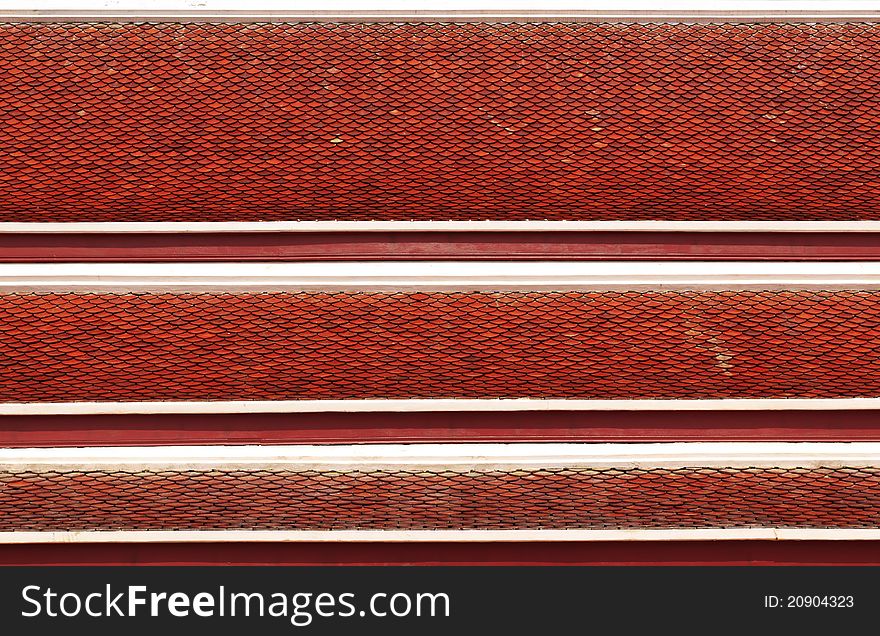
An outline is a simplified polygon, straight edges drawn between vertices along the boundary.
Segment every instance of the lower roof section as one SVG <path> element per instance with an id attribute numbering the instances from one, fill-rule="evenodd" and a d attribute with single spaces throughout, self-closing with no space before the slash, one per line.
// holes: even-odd
<path id="1" fill-rule="evenodd" d="M 709 529 L 749 529 L 758 538 L 782 538 L 760 531 L 767 528 L 874 529 L 880 509 L 880 444 L 690 443 L 682 444 L 524 444 L 244 447 L 99 448 L 81 449 L 5 449 L 0 454 L 0 532 L 159 531 L 320 531 L 347 541 L 347 534 L 333 535 L 336 531 L 591 531 Z M 315 535 L 298 535 L 314 542 Z"/>
<path id="2" fill-rule="evenodd" d="M 0 531 L 183 530 L 253 529 L 258 530 L 468 530 L 511 529 L 554 530 L 566 529 L 784 527 L 815 528 L 875 528 L 880 510 L 880 470 L 873 467 L 816 468 L 696 468 L 668 469 L 584 469 L 431 470 L 247 471 L 194 470 L 122 472 L 114 470 L 39 472 L 5 472 L 0 475 Z"/>

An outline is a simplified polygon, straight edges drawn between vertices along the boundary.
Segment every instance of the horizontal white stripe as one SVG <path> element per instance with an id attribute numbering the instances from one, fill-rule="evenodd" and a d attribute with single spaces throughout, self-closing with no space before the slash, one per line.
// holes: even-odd
<path id="1" fill-rule="evenodd" d="M 518 261 L 367 261 L 363 262 L 185 263 L 68 263 L 0 264 L 0 292 L 74 291 L 85 292 L 150 292 L 173 291 L 213 292 L 232 291 L 418 291 L 517 290 L 541 291 L 604 290 L 638 290 L 845 289 L 880 289 L 880 262 L 758 262 L 602 261 L 598 262 Z"/>
<path id="2" fill-rule="evenodd" d="M 253 232 L 531 232 L 567 231 L 618 232 L 644 231 L 667 232 L 880 232 L 880 221 L 668 221 L 656 220 L 634 221 L 484 221 L 277 221 L 255 222 L 0 222 L 0 233 L 230 233 Z"/>
<path id="3" fill-rule="evenodd" d="M 310 413 L 333 412 L 440 412 L 575 411 L 698 411 L 801 410 L 880 410 L 880 398 L 835 398 L 831 399 L 757 398 L 753 399 L 705 399 L 683 400 L 641 399 L 634 400 L 616 399 L 594 400 L 560 399 L 474 399 L 320 400 L 244 401 L 202 401 L 84 402 L 0 403 L 0 415 L 94 415 L 220 413 Z"/>
<path id="4" fill-rule="evenodd" d="M 313 470 L 336 471 L 363 470 L 454 470 L 587 469 L 751 468 L 880 467 L 880 442 L 676 442 L 672 443 L 536 443 L 323 445 L 233 446 L 154 446 L 59 448 L 0 448 L 0 471 L 15 472 L 79 471 L 88 470 L 135 472 L 145 470 Z"/>
<path id="5" fill-rule="evenodd" d="M 158 11 L 154 13 L 141 11 L 57 11 L 26 11 L 0 12 L 0 22 L 25 23 L 47 22 L 78 23 L 93 22 L 134 23 L 280 23 L 307 22 L 356 23 L 512 23 L 555 22 L 681 24 L 713 23 L 736 24 L 769 23 L 785 23 L 880 22 L 880 14 L 877 10 L 840 12 L 802 11 L 712 11 L 596 12 L 558 11 L 511 12 L 488 11 L 483 12 L 453 11 L 370 11 L 336 12 L 328 11 L 228 12 Z"/>
<path id="6" fill-rule="evenodd" d="M 463 0 L 450 0 L 426 2 L 417 8 L 405 0 L 302 0 L 296 3 L 296 10 L 345 12 L 369 10 L 382 11 L 404 10 L 414 12 L 445 10 L 454 11 L 548 11 L 546 5 L 534 0 L 482 0 L 478 2 Z M 710 9 L 718 11 L 804 11 L 811 10 L 832 11 L 876 9 L 876 4 L 870 0 L 715 0 Z M 210 12 L 216 10 L 261 11 L 289 11 L 292 3 L 288 0 L 255 0 L 246 3 L 241 0 L 151 0 L 148 7 L 152 10 L 191 10 L 195 12 Z M 14 0 L 0 0 L 0 10 L 118 10 L 137 11 L 145 8 L 144 0 L 32 0 L 26 3 Z M 575 11 L 620 11 L 658 11 L 657 2 L 653 0 L 557 0 L 553 2 L 554 10 Z M 701 0 L 672 0 L 665 2 L 662 10 L 673 11 L 706 10 L 706 3 Z"/>
<path id="7" fill-rule="evenodd" d="M 623 541 L 714 541 L 737 540 L 790 540 L 831 541 L 880 540 L 880 529 L 735 528 L 703 529 L 699 528 L 676 529 L 561 530 L 362 530 L 294 531 L 229 530 L 213 531 L 78 531 L 60 532 L 42 531 L 0 532 L 0 544 L 95 543 L 219 543 L 236 542 L 253 543 L 276 542 L 378 542 L 401 543 L 436 542 L 452 543 L 475 542 L 596 542 Z"/>
<path id="8" fill-rule="evenodd" d="M 38 12 L 50 12 L 46 17 L 82 17 L 83 10 L 90 16 L 104 17 L 109 16 L 177 19 L 186 16 L 204 20 L 229 18 L 224 12 L 236 11 L 241 19 L 257 20 L 306 19 L 410 19 L 455 21 L 478 15 L 483 19 L 557 19 L 562 20 L 626 18 L 630 20 L 686 17 L 732 19 L 756 18 L 837 17 L 876 14 L 877 5 L 865 0 L 789 0 L 784 2 L 763 0 L 719 0 L 707 8 L 706 3 L 693 0 L 678 0 L 659 9 L 656 2 L 648 0 L 629 0 L 625 2 L 558 0 L 552 10 L 532 0 L 484 0 L 476 5 L 462 0 L 449 0 L 416 8 L 404 0 L 339 0 L 324 3 L 298 2 L 294 11 L 288 0 L 261 0 L 247 5 L 238 0 L 162 0 L 151 2 L 148 10 L 136 0 L 39 0 L 15 11 L 17 3 L 7 0 L 1 5 L 10 8 L 9 14 L 24 19 Z"/>

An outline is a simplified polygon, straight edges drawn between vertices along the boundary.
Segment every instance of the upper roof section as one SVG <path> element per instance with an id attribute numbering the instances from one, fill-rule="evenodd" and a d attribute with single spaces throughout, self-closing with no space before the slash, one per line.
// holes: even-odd
<path id="1" fill-rule="evenodd" d="M 9 22 L 0 28 L 0 221 L 550 220 L 880 220 L 880 24 L 871 22 L 668 23 L 572 22 L 529 23 L 187 22 Z"/>

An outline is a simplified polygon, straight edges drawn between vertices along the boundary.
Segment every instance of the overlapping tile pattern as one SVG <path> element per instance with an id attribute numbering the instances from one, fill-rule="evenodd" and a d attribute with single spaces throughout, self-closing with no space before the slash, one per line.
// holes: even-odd
<path id="1" fill-rule="evenodd" d="M 353 472 L 278 471 L 12 472 L 0 474 L 0 530 L 144 530 L 225 529 L 330 530 L 353 529 L 518 529 L 720 527 L 875 527 L 880 513 L 880 471 L 875 468 L 818 468 L 780 469 L 766 468 L 608 469 L 539 469 L 504 471 L 383 471 Z"/>
<path id="2" fill-rule="evenodd" d="M 455 219 L 877 220 L 880 213 L 880 23 L 801 24 L 107 24 L 0 24 L 0 221 L 141 221 Z"/>
<path id="3" fill-rule="evenodd" d="M 670 292 L 512 292 L 41 294 L 0 294 L 0 402 L 186 400 L 262 400 L 440 398 L 665 398 L 672 399 L 768 397 L 785 398 L 880 397 L 880 291 L 808 291 Z"/>

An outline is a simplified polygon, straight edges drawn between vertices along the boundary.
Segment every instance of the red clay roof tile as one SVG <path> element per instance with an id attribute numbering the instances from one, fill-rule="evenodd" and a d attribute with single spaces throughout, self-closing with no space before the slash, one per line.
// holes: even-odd
<path id="1" fill-rule="evenodd" d="M 536 219 L 807 220 L 880 219 L 880 24 L 815 24 L 164 24 L 7 24 L 0 27 L 0 221 L 143 221 L 443 219 Z"/>
<path id="2" fill-rule="evenodd" d="M 880 397 L 880 291 L 745 291 L 741 292 L 506 292 L 404 293 L 46 294 L 0 295 L 0 402 L 191 400 L 267 400 L 423 398 L 514 398 L 631 399 Z"/>
<path id="3" fill-rule="evenodd" d="M 549 469 L 445 471 L 297 471 L 18 472 L 0 473 L 0 531 L 53 530 L 183 530 L 238 529 L 269 530 L 420 529 L 558 529 L 786 527 L 873 528 L 880 513 L 880 471 L 875 468 L 694 468 L 674 469 Z"/>

